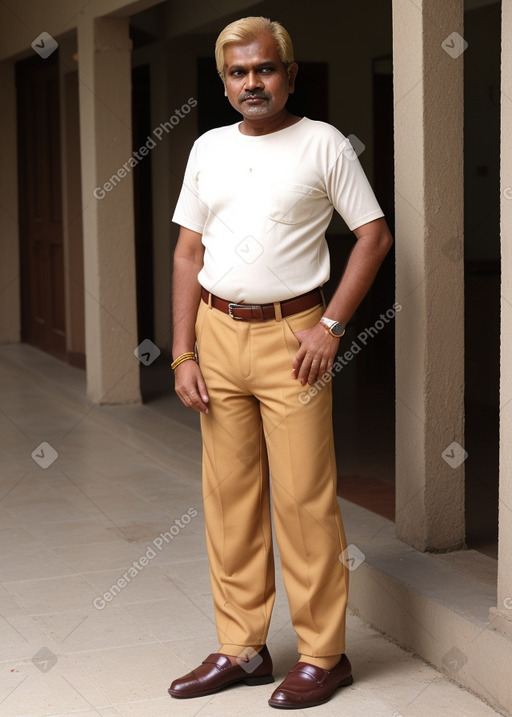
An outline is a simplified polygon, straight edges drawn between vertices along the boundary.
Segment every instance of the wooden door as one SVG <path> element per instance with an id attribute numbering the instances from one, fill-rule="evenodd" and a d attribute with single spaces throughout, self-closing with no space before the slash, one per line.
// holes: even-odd
<path id="1" fill-rule="evenodd" d="M 61 358 L 66 356 L 64 268 L 61 200 L 61 171 L 58 54 L 57 50 L 46 60 L 37 56 L 17 64 L 19 194 L 22 326 L 22 340 Z"/>

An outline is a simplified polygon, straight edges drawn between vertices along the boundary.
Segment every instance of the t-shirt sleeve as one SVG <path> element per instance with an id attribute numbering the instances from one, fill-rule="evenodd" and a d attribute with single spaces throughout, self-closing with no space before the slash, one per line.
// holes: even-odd
<path id="1" fill-rule="evenodd" d="M 371 221 L 384 216 L 383 212 L 378 203 L 372 188 L 359 161 L 355 151 L 347 137 L 339 134 L 340 139 L 336 151 L 336 159 L 327 174 L 327 192 L 330 200 L 351 231 Z"/>
<path id="2" fill-rule="evenodd" d="M 188 229 L 202 234 L 208 214 L 207 206 L 200 200 L 197 185 L 197 178 L 198 148 L 196 142 L 193 146 L 189 156 L 181 189 L 172 219 L 172 221 Z"/>

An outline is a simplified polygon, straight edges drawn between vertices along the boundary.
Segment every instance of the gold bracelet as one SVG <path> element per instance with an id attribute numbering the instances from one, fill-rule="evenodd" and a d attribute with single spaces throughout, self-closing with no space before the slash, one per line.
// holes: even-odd
<path id="1" fill-rule="evenodd" d="M 188 360 L 195 360 L 196 356 L 195 357 L 195 352 L 191 351 L 193 352 L 186 352 L 177 357 L 171 364 L 171 369 L 174 370 L 182 363 Z"/>
<path id="2" fill-rule="evenodd" d="M 182 363 L 188 360 L 195 360 L 195 356 L 188 356 L 181 358 L 179 361 L 175 362 L 174 361 L 172 367 L 174 371 L 181 363 Z"/>

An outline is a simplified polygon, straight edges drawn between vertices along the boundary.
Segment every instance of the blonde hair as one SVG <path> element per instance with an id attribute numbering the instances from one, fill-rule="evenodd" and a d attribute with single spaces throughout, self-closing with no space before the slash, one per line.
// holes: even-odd
<path id="1" fill-rule="evenodd" d="M 263 17 L 250 16 L 233 22 L 228 25 L 222 30 L 217 39 L 215 47 L 215 54 L 217 69 L 220 76 L 224 80 L 224 52 L 225 46 L 229 43 L 240 43 L 252 39 L 262 33 L 267 32 L 271 34 L 275 41 L 278 49 L 279 55 L 284 64 L 288 65 L 294 62 L 294 57 L 292 41 L 287 31 L 279 22 Z"/>

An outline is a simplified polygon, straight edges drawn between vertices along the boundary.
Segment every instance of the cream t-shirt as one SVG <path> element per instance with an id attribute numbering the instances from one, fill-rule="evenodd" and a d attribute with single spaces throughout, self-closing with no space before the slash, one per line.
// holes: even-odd
<path id="1" fill-rule="evenodd" d="M 325 234 L 335 208 L 351 230 L 384 215 L 350 143 L 334 126 L 304 117 L 294 125 L 263 136 L 248 136 L 240 132 L 239 123 L 208 131 L 196 140 L 190 154 L 181 191 L 173 217 L 173 222 L 201 234 L 205 250 L 203 267 L 197 277 L 201 285 L 215 295 L 234 302 L 263 303 L 285 300 L 302 294 L 324 284 L 329 279 L 330 263 Z"/>

